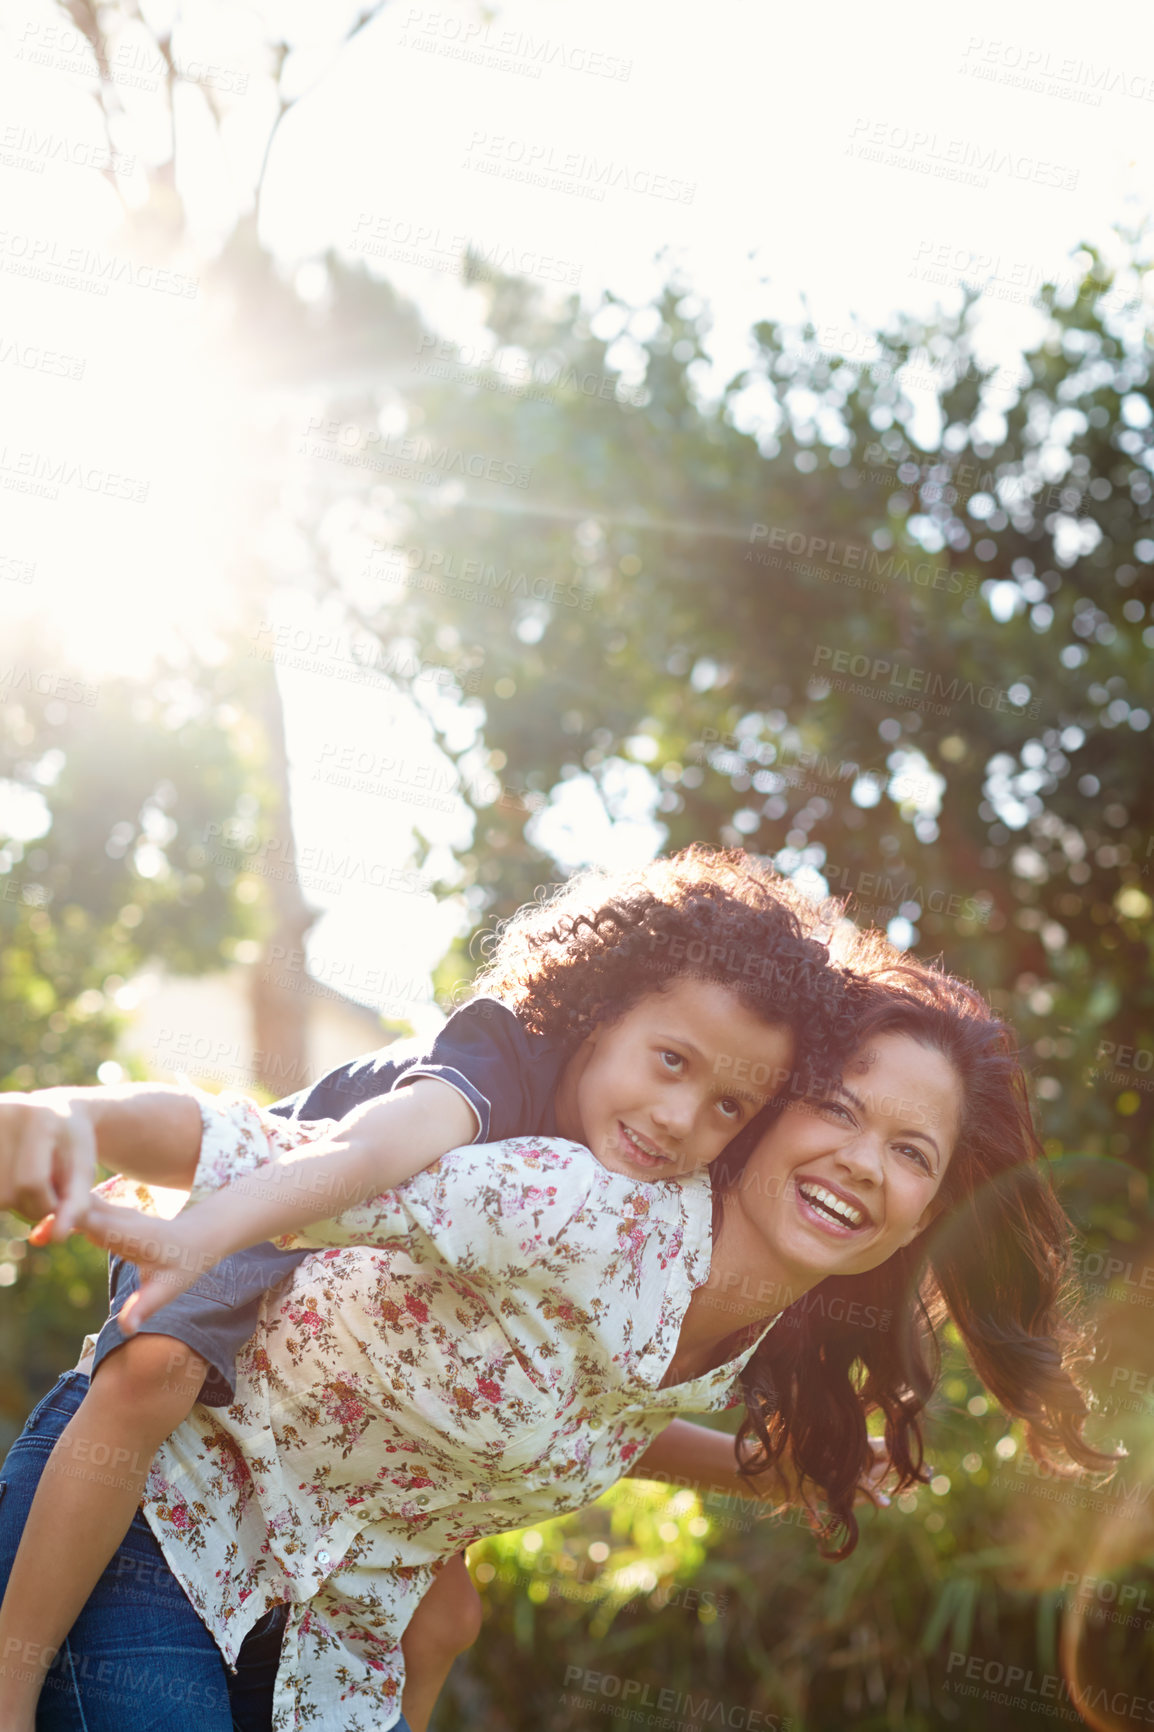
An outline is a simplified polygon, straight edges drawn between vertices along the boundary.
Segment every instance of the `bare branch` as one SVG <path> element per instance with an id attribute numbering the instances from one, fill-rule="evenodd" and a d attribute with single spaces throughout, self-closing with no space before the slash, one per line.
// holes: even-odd
<path id="1" fill-rule="evenodd" d="M 261 202 L 273 141 L 286 115 L 304 99 L 315 92 L 329 74 L 336 59 L 371 21 L 381 14 L 389 0 L 376 0 L 376 3 L 363 9 L 343 39 L 330 65 L 305 89 L 292 98 L 286 98 L 281 88 L 284 65 L 289 52 L 289 45 L 283 42 L 276 44 L 278 58 L 275 77 L 278 99 L 278 109 L 265 146 L 254 196 L 254 219 L 259 232 Z"/>
<path id="2" fill-rule="evenodd" d="M 113 79 L 107 36 L 99 20 L 96 0 L 55 0 L 59 8 L 91 46 L 96 63 L 99 84 L 93 98 L 100 110 L 109 152 L 113 152 L 112 114 L 124 112 Z M 292 50 L 288 41 L 273 43 L 273 80 L 277 95 L 277 111 L 267 137 L 254 190 L 254 217 L 259 226 L 261 203 L 273 144 L 286 115 L 319 87 L 330 72 L 333 62 L 306 88 L 293 97 L 286 97 L 282 88 L 285 64 Z M 123 0 L 118 15 L 148 28 L 157 53 L 164 63 L 170 121 L 172 168 L 164 177 L 174 187 L 177 146 L 174 94 L 177 83 L 184 78 L 173 53 L 172 31 L 160 36 L 146 25 L 136 0 Z M 339 45 L 333 60 L 382 12 L 389 0 L 377 0 L 361 9 Z M 102 172 L 116 192 L 123 208 L 129 208 L 111 166 Z M 209 91 L 204 94 L 219 133 L 222 112 Z"/>
<path id="3" fill-rule="evenodd" d="M 91 96 L 99 111 L 106 143 L 110 156 L 115 154 L 112 126 L 112 112 L 124 112 L 112 79 L 106 39 L 100 25 L 93 0 L 57 0 L 60 7 L 92 49 L 97 69 L 97 89 Z M 110 162 L 100 173 L 114 191 L 124 211 L 128 209 L 122 188 Z"/>

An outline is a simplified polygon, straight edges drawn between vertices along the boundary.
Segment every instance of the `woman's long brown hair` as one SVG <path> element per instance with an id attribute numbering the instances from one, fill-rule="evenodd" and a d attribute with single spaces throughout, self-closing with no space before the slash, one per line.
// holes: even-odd
<path id="1" fill-rule="evenodd" d="M 743 1378 L 747 1410 L 738 1438 L 749 1477 L 791 1462 L 799 1496 L 809 1507 L 829 1558 L 847 1557 L 859 1539 L 853 1507 L 858 1485 L 873 1466 L 866 1419 L 880 1410 L 898 1491 L 925 1479 L 921 1417 L 940 1377 L 939 1325 L 951 1319 L 982 1382 L 1008 1414 L 1024 1421 L 1030 1455 L 1060 1475 L 1111 1468 L 1118 1459 L 1092 1448 L 1082 1435 L 1090 1404 L 1075 1371 L 1090 1355 L 1087 1337 L 1072 1313 L 1071 1225 L 1053 1192 L 1031 1112 L 1025 1079 L 1012 1033 L 974 989 L 893 949 L 879 934 L 858 934 L 848 948 L 848 989 L 861 1005 L 849 1050 L 858 1051 L 881 1034 L 904 1034 L 948 1058 L 965 1094 L 962 1122 L 938 1197 L 940 1212 L 921 1236 L 872 1272 L 824 1280 L 787 1310 L 748 1363 Z M 818 1519 L 813 1493 L 817 1492 L 829 1513 Z"/>

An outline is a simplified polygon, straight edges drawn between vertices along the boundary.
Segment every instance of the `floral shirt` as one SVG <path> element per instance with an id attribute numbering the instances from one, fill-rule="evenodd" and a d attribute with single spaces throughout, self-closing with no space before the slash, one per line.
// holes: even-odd
<path id="1" fill-rule="evenodd" d="M 757 1343 L 711 1374 L 660 1390 L 691 1292 L 708 1276 L 711 1248 L 708 1178 L 646 1184 L 609 1172 L 582 1146 L 559 1140 L 513 1140 L 455 1150 L 399 1188 L 278 1243 L 291 1248 L 324 1246 L 263 1300 L 259 1325 L 238 1358 L 236 1402 L 226 1409 L 199 1406 L 159 1449 L 142 1506 L 168 1562 L 231 1666 L 247 1632 L 273 1605 L 290 1603 L 273 1703 L 275 1732 L 379 1732 L 398 1720 L 404 1673 L 399 1637 L 442 1562 L 477 1538 L 585 1506 L 610 1487 L 678 1412 L 722 1409 L 738 1398 L 734 1379 Z M 192 1200 L 294 1148 L 326 1137 L 333 1122 L 285 1120 L 240 1097 L 202 1097 L 203 1140 Z M 147 1188 L 114 1179 L 103 1190 L 149 1208 Z"/>

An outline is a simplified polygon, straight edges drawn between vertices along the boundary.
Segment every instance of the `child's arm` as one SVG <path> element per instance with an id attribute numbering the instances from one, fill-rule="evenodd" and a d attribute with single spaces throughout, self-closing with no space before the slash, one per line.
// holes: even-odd
<path id="1" fill-rule="evenodd" d="M 187 1188 L 192 1181 L 201 1142 L 201 1119 L 196 1099 L 180 1088 L 149 1084 L 85 1088 L 56 1088 L 26 1094 L 13 1092 L 0 1093 L 0 1210 L 11 1210 L 43 1225 L 37 1242 L 64 1239 L 84 1218 L 97 1161 L 131 1178 L 167 1187 Z"/>
<path id="2" fill-rule="evenodd" d="M 341 1121 L 314 1127 L 285 1121 L 284 1134 L 302 1137 L 301 1145 L 279 1150 L 276 1158 L 231 1181 L 169 1222 L 139 1216 L 136 1211 L 93 1199 L 83 1228 L 89 1237 L 141 1265 L 142 1282 L 118 1315 L 122 1329 L 129 1334 L 222 1258 L 269 1239 L 296 1232 L 313 1222 L 326 1220 L 405 1182 L 451 1149 L 470 1143 L 477 1128 L 472 1109 L 453 1086 L 430 1077 L 421 1079 L 362 1105 Z"/>

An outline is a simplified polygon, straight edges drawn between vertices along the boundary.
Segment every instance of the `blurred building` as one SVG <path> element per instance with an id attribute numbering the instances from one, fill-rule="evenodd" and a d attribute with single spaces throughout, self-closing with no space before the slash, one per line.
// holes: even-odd
<path id="1" fill-rule="evenodd" d="M 139 975 L 118 996 L 118 1003 L 130 1019 L 120 1044 L 120 1060 L 130 1075 L 171 1082 L 182 1076 L 209 1090 L 239 1089 L 277 1098 L 292 1092 L 338 1065 L 390 1042 L 403 1030 L 330 987 L 302 975 L 299 989 L 304 1010 L 306 1055 L 303 1062 L 259 1051 L 255 1045 L 252 989 L 253 967 L 239 964 L 218 973 L 196 977 L 171 976 L 155 970 Z"/>

